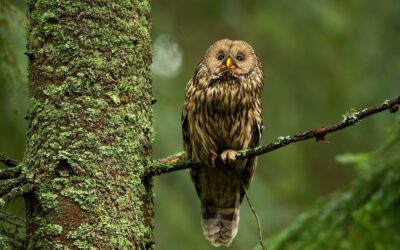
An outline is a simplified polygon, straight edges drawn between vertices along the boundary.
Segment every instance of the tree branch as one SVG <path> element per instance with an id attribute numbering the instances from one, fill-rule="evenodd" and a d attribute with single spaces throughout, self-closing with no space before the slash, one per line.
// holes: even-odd
<path id="1" fill-rule="evenodd" d="M 29 192 L 29 191 L 33 190 L 33 184 L 31 183 L 26 183 L 19 186 L 15 187 L 0 198 L 0 208 L 5 206 L 10 200 L 17 197 Z"/>
<path id="2" fill-rule="evenodd" d="M 15 178 L 21 174 L 22 168 L 21 166 L 17 166 L 19 167 L 14 167 L 10 168 L 0 169 L 0 180 L 4 180 L 8 179 Z"/>
<path id="3" fill-rule="evenodd" d="M 11 168 L 0 170 L 0 208 L 4 207 L 10 200 L 26 193 L 33 189 L 33 184 L 30 182 L 28 180 L 24 174 L 21 174 L 21 165 L 16 168 Z"/>
<path id="4" fill-rule="evenodd" d="M 18 161 L 11 158 L 4 154 L 5 153 L 0 153 L 0 162 L 1 162 L 7 166 L 10 167 L 16 167 L 18 165 Z"/>
<path id="5" fill-rule="evenodd" d="M 23 165 L 18 163 L 20 162 L 10 158 L 3 153 L 0 153 L 0 162 L 4 163 L 9 168 L 0 169 L 0 208 L 4 206 L 8 201 L 29 191 L 33 188 L 33 184 L 29 183 L 26 177 L 22 172 Z"/>
<path id="6" fill-rule="evenodd" d="M 25 176 L 20 176 L 17 178 L 13 179 L 9 179 L 1 182 L 0 185 L 0 197 L 8 193 L 15 188 L 21 186 L 27 180 L 23 177 Z"/>
<path id="7" fill-rule="evenodd" d="M 373 106 L 357 111 L 350 111 L 343 116 L 343 120 L 335 124 L 306 131 L 282 137 L 278 137 L 275 141 L 269 144 L 256 147 L 244 150 L 237 151 L 236 158 L 238 160 L 260 155 L 279 149 L 293 143 L 310 139 L 315 138 L 317 142 L 325 144 L 326 143 L 330 143 L 324 139 L 326 135 L 353 125 L 365 118 L 388 109 L 392 113 L 397 112 L 400 104 L 400 96 L 395 97 L 395 98 L 385 101 L 379 105 Z M 185 159 L 184 151 L 161 159 L 153 161 L 153 165 L 146 171 L 146 176 L 153 176 L 176 171 L 190 168 L 203 165 L 200 163 Z"/>

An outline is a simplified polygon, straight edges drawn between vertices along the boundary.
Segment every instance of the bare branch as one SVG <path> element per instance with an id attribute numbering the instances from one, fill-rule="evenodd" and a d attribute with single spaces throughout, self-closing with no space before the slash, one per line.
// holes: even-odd
<path id="1" fill-rule="evenodd" d="M 400 96 L 396 97 L 385 101 L 379 105 L 369 107 L 356 112 L 349 112 L 345 114 L 342 121 L 334 124 L 295 134 L 277 138 L 275 141 L 269 144 L 256 147 L 244 150 L 237 151 L 236 158 L 238 160 L 260 155 L 279 149 L 293 143 L 310 139 L 314 137 L 318 143 L 330 143 L 324 139 L 326 135 L 351 126 L 365 118 L 388 109 L 392 113 L 397 113 L 400 102 Z M 200 166 L 203 164 L 185 159 L 185 154 L 182 152 L 159 160 L 155 160 L 150 168 L 146 171 L 146 176 L 153 176 L 176 171 Z"/>
<path id="2" fill-rule="evenodd" d="M 382 104 L 362 109 L 361 111 L 355 112 L 350 112 L 345 114 L 342 121 L 335 124 L 307 131 L 283 137 L 280 137 L 274 142 L 264 146 L 260 146 L 255 148 L 241 151 L 237 153 L 237 159 L 242 159 L 263 154 L 278 149 L 287 145 L 295 142 L 307 140 L 312 138 L 316 138 L 316 141 L 320 143 L 330 143 L 325 140 L 325 135 L 345 128 L 355 124 L 365 118 L 372 115 L 383 111 L 388 110 L 392 113 L 396 112 L 400 103 L 400 96 L 398 96 L 390 100 L 385 100 Z"/>
<path id="3" fill-rule="evenodd" d="M 18 161 L 11 158 L 4 154 L 5 153 L 0 153 L 0 162 L 1 162 L 7 166 L 10 167 L 16 167 L 18 165 Z"/>

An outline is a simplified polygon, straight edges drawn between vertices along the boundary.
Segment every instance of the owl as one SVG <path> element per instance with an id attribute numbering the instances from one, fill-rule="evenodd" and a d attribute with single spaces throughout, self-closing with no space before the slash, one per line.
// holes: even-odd
<path id="1" fill-rule="evenodd" d="M 210 241 L 213 246 L 229 246 L 238 231 L 240 206 L 245 193 L 244 188 L 248 188 L 255 170 L 257 160 L 255 156 L 244 160 L 236 160 L 236 151 L 257 146 L 260 141 L 262 129 L 261 104 L 260 98 L 263 87 L 263 73 L 260 62 L 251 46 L 243 41 L 224 39 L 216 42 L 208 49 L 198 65 L 193 77 L 187 84 L 184 104 L 182 114 L 182 128 L 185 153 L 188 159 L 202 163 L 201 167 L 191 168 L 190 174 L 201 203 L 201 224 L 204 236 Z"/>

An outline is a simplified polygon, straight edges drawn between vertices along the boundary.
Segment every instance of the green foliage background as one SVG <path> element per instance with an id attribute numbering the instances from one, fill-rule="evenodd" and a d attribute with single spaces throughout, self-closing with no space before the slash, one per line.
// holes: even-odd
<path id="1" fill-rule="evenodd" d="M 337 161 L 344 164 L 352 164 L 358 169 L 361 177 L 356 180 L 347 191 L 336 193 L 330 199 L 326 199 L 297 218 L 291 225 L 271 239 L 268 243 L 271 249 L 377 249 L 394 250 L 399 248 L 400 242 L 400 217 L 398 213 L 400 206 L 400 154 L 400 119 L 397 119 L 391 128 L 390 135 L 385 143 L 375 150 L 369 153 L 347 153 L 337 157 Z"/>
<path id="2" fill-rule="evenodd" d="M 346 111 L 372 105 L 400 93 L 400 2 L 396 0 L 374 1 L 351 0 L 347 1 L 309 0 L 289 1 L 239 0 L 153 1 L 153 45 L 154 59 L 153 92 L 158 101 L 154 106 L 154 123 L 156 134 L 154 146 L 154 158 L 159 158 L 182 150 L 180 116 L 185 84 L 193 74 L 198 61 L 210 44 L 221 38 L 242 39 L 252 44 L 263 63 L 266 79 L 263 97 L 263 117 L 266 127 L 262 142 L 267 143 L 279 136 L 328 124 L 338 121 Z M 399 160 L 394 157 L 398 154 L 397 140 L 399 121 L 393 118 L 398 115 L 380 114 L 350 128 L 329 136 L 330 145 L 321 145 L 311 141 L 292 145 L 260 157 L 258 169 L 249 193 L 260 218 L 264 236 L 271 247 L 277 249 L 390 249 L 399 243 L 400 224 L 396 215 L 399 203 Z M 26 123 L 24 118 L 28 103 L 26 86 L 25 27 L 25 1 L 0 0 L 0 152 L 7 152 L 15 158 L 21 159 L 24 149 Z M 200 206 L 187 172 L 182 171 L 157 177 L 155 181 L 156 207 L 156 249 L 213 249 L 202 235 L 200 225 Z M 257 244 L 257 226 L 247 204 L 242 204 L 239 234 L 230 249 L 250 249 Z M 19 218 L 24 216 L 23 201 L 15 201 L 6 208 Z M 346 152 L 366 152 L 352 155 Z M 352 162 L 345 166 L 338 162 Z"/>

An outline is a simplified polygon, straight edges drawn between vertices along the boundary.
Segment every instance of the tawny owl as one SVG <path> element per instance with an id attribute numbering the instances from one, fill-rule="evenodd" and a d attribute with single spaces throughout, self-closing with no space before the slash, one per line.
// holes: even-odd
<path id="1" fill-rule="evenodd" d="M 182 125 L 185 153 L 189 159 L 199 162 L 204 163 L 204 167 L 192 168 L 190 173 L 201 202 L 201 210 L 202 216 L 201 223 L 204 235 L 214 246 L 224 245 L 229 246 L 238 232 L 239 210 L 244 194 L 243 185 L 248 188 L 256 167 L 256 158 L 235 161 L 236 151 L 256 146 L 260 143 L 262 125 L 261 114 L 261 102 L 260 98 L 263 86 L 263 74 L 260 62 L 251 46 L 245 42 L 225 39 L 216 42 L 209 48 L 199 64 L 192 79 L 187 83 L 185 100 L 182 115 Z"/>

